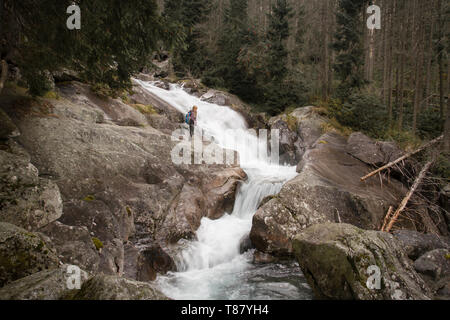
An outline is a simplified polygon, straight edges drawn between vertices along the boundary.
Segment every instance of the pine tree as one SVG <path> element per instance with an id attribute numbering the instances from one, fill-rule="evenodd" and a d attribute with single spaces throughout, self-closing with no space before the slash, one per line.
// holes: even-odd
<path id="1" fill-rule="evenodd" d="M 290 89 L 284 82 L 288 73 L 287 64 L 288 66 L 288 59 L 287 40 L 290 35 L 289 19 L 293 16 L 292 8 L 289 5 L 287 0 L 277 0 L 275 5 L 272 8 L 272 12 L 269 16 L 269 26 L 266 37 L 267 47 L 268 45 L 267 62 L 268 77 L 265 86 L 265 91 L 266 103 L 269 113 L 275 114 L 284 110 L 292 102 L 297 98 Z"/>
<path id="2" fill-rule="evenodd" d="M 278 0 L 272 9 L 272 14 L 269 15 L 269 29 L 267 33 L 267 41 L 269 48 L 268 56 L 270 77 L 272 81 L 281 82 L 285 78 L 287 74 L 288 52 L 286 44 L 286 41 L 290 34 L 289 19 L 293 16 L 292 9 L 289 5 L 287 0 Z"/>
<path id="3" fill-rule="evenodd" d="M 254 49 L 258 42 L 256 30 L 250 26 L 248 14 L 248 0 L 230 0 L 229 5 L 224 9 L 223 26 L 217 44 L 217 51 L 216 58 L 214 62 L 214 68 L 204 75 L 203 81 L 208 85 L 222 86 L 228 89 L 233 93 L 238 95 L 243 99 L 249 102 L 255 102 L 260 96 L 258 92 L 256 76 L 252 71 L 254 65 L 258 63 L 258 59 L 254 59 Z"/>
<path id="4" fill-rule="evenodd" d="M 84 81 L 106 84 L 113 89 L 126 88 L 130 86 L 130 76 L 135 73 L 149 61 L 153 52 L 162 40 L 168 44 L 181 40 L 175 28 L 168 27 L 165 21 L 158 13 L 158 8 L 155 0 L 137 0 L 131 3 L 117 0 L 80 1 L 81 15 L 81 30 L 69 30 L 66 26 L 66 9 L 74 1 L 30 0 L 5 0 L 0 3 L 3 15 L 0 24 L 0 45 L 1 59 L 5 59 L 11 64 L 18 65 L 32 95 L 44 94 L 49 88 L 48 82 L 49 73 L 64 68 L 78 71 Z"/>
<path id="5" fill-rule="evenodd" d="M 364 84 L 364 80 L 362 67 L 364 62 L 364 51 L 362 41 L 362 21 L 361 17 L 368 0 L 339 0 L 336 16 L 338 27 L 334 37 L 334 41 L 332 45 L 337 54 L 334 69 L 341 83 L 338 89 L 338 96 L 343 97 L 348 97 L 353 88 L 359 88 Z"/>
<path id="6" fill-rule="evenodd" d="M 163 15 L 172 23 L 182 27 L 186 36 L 183 44 L 175 48 L 173 61 L 175 70 L 182 74 L 190 74 L 196 76 L 200 75 L 205 67 L 205 61 L 207 58 L 207 52 L 200 42 L 202 36 L 202 32 L 197 26 L 205 21 L 211 9 L 212 0 L 165 0 L 164 5 L 164 10 Z"/>

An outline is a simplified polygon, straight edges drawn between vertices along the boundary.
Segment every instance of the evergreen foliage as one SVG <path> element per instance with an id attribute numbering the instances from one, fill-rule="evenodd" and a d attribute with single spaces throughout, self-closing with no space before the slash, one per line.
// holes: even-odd
<path id="1" fill-rule="evenodd" d="M 365 84 L 362 71 L 363 61 L 363 55 L 364 51 L 362 41 L 362 16 L 367 4 L 367 0 L 339 0 L 338 7 L 338 11 L 336 14 L 337 24 L 337 28 L 332 46 L 337 54 L 336 61 L 334 65 L 334 69 L 340 82 L 337 92 L 337 96 L 345 98 L 351 94 L 352 89 L 359 89 Z"/>
<path id="2" fill-rule="evenodd" d="M 65 11 L 74 1 L 31 0 L 4 0 L 2 6 L 4 19 L 1 20 L 0 36 L 1 40 L 1 55 L 7 59 L 9 63 L 18 65 L 29 87 L 30 94 L 42 96 L 49 88 L 49 73 L 65 68 L 77 71 L 85 81 L 106 84 L 112 89 L 129 88 L 131 75 L 142 68 L 163 40 L 169 46 L 182 40 L 182 33 L 172 26 L 166 23 L 165 19 L 158 14 L 158 8 L 155 0 L 137 0 L 132 2 L 116 0 L 75 1 L 81 7 L 81 30 L 69 30 L 66 25 L 66 21 L 69 16 Z"/>
<path id="3" fill-rule="evenodd" d="M 201 39 L 203 35 L 201 29 L 197 27 L 205 20 L 211 9 L 212 0 L 165 0 L 163 16 L 172 24 L 177 25 L 182 28 L 186 36 L 183 43 L 173 49 L 173 63 L 175 71 L 182 75 L 186 75 L 199 76 L 205 69 L 208 55 L 205 48 L 201 43 Z"/>

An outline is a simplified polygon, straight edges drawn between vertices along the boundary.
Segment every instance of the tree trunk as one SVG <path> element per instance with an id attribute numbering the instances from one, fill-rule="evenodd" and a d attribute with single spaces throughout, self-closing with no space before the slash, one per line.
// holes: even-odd
<path id="1" fill-rule="evenodd" d="M 447 100 L 446 120 L 445 122 L 444 131 L 444 152 L 448 154 L 447 155 L 450 159 L 450 96 Z"/>
<path id="2" fill-rule="evenodd" d="M 426 72 L 426 77 L 425 84 L 426 82 L 425 93 L 425 99 L 424 103 L 428 102 L 431 96 L 430 94 L 431 92 L 431 78 L 432 78 L 431 74 L 433 55 L 433 34 L 435 22 L 434 7 L 435 9 L 435 1 L 433 0 L 431 5 L 430 16 L 431 23 L 430 28 L 428 47 L 427 59 Z"/>
<path id="3" fill-rule="evenodd" d="M 4 85 L 7 79 L 8 73 L 8 65 L 6 61 L 7 60 L 1 60 L 1 67 L 0 84 L 0 95 L 4 87 Z"/>
<path id="4" fill-rule="evenodd" d="M 418 118 L 420 111 L 420 105 L 422 101 L 423 95 L 423 60 L 424 54 L 423 35 L 424 33 L 422 25 L 423 21 L 423 12 L 421 12 L 418 24 L 419 29 L 416 35 L 417 39 L 416 38 L 417 43 L 416 66 L 415 89 L 413 111 L 413 123 L 412 127 L 414 136 L 417 132 L 417 128 Z M 423 10 L 422 5 L 419 5 L 419 11 Z"/>
<path id="5" fill-rule="evenodd" d="M 439 76 L 439 102 L 441 118 L 444 119 L 444 63 L 443 54 L 444 48 L 443 44 L 444 39 L 443 34 L 443 26 L 444 22 L 442 18 L 442 11 L 443 9 L 442 4 L 442 0 L 438 0 L 438 10 L 439 14 L 438 15 L 439 22 L 438 35 L 439 33 L 438 39 L 440 44 L 438 47 L 439 52 L 438 53 Z"/>

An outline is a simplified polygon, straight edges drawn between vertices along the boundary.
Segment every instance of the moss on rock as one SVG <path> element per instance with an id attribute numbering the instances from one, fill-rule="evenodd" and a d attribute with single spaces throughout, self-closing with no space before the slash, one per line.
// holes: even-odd
<path id="1" fill-rule="evenodd" d="M 38 234 L 31 233 L 21 228 L 8 223 L 0 223 L 0 287 L 10 282 L 43 270 L 57 268 L 58 264 L 58 259 L 55 254 L 40 237 Z"/>
<path id="2" fill-rule="evenodd" d="M 93 237 L 92 240 L 97 250 L 98 250 L 102 249 L 104 245 L 103 245 L 102 241 L 95 237 Z"/>

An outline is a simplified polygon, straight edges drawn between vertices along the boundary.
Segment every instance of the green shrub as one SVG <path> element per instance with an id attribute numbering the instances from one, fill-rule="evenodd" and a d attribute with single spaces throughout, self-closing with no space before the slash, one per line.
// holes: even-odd
<path id="1" fill-rule="evenodd" d="M 333 100 L 328 104 L 329 114 L 331 118 L 335 118 L 339 123 L 356 131 L 360 131 L 374 138 L 382 138 L 389 127 L 388 122 L 388 116 L 385 107 L 379 99 L 379 98 L 373 95 L 362 93 L 351 94 L 348 100 L 343 103 L 339 100 Z"/>
<path id="2" fill-rule="evenodd" d="M 440 154 L 435 163 L 433 167 L 432 174 L 440 178 L 442 178 L 442 183 L 443 185 L 447 184 L 450 180 L 450 162 L 449 157 L 448 155 Z"/>

